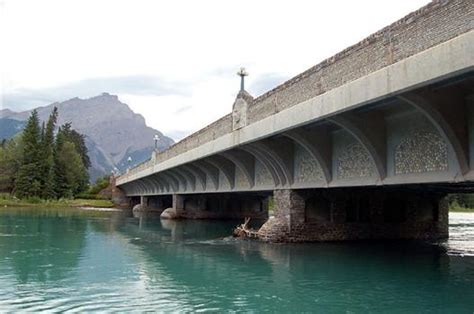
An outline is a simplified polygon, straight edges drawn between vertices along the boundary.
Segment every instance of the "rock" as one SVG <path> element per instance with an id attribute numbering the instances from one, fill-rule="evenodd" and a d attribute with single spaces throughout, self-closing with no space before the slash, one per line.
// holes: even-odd
<path id="1" fill-rule="evenodd" d="M 142 205 L 140 204 L 138 204 L 134 206 L 132 210 L 134 212 L 138 212 L 142 211 Z"/>
<path id="2" fill-rule="evenodd" d="M 167 208 L 161 213 L 160 218 L 163 219 L 175 219 L 179 218 L 179 217 L 175 209 L 171 208 Z"/>

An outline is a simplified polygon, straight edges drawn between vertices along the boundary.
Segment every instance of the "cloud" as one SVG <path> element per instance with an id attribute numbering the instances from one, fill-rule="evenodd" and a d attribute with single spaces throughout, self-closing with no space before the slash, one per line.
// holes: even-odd
<path id="1" fill-rule="evenodd" d="M 185 83 L 168 81 L 162 78 L 156 76 L 138 75 L 130 76 L 91 78 L 69 83 L 55 87 L 39 89 L 19 88 L 4 93 L 3 98 L 3 107 L 11 109 L 15 111 L 21 111 L 50 104 L 50 103 L 62 101 L 75 97 L 86 98 L 106 92 L 113 94 L 131 94 L 143 96 L 164 96 L 168 95 L 185 96 L 191 95 L 191 85 L 189 82 Z"/>
<path id="2" fill-rule="evenodd" d="M 175 111 L 175 114 L 179 114 L 183 113 L 192 109 L 192 106 L 190 105 L 184 105 L 182 106 Z"/>
<path id="3" fill-rule="evenodd" d="M 251 84 L 248 89 L 251 94 L 255 97 L 259 96 L 264 93 L 272 89 L 281 84 L 290 78 L 289 76 L 277 73 L 269 73 L 258 76 Z"/>

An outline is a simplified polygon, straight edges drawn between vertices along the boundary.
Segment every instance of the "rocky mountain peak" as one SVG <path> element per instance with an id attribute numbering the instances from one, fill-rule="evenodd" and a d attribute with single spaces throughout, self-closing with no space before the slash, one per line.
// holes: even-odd
<path id="1" fill-rule="evenodd" d="M 93 167 L 100 168 L 100 171 L 108 172 L 115 167 L 123 170 L 127 165 L 126 159 L 130 156 L 136 164 L 149 158 L 154 147 L 154 137 L 157 133 L 160 137 L 158 144 L 160 149 L 164 149 L 173 144 L 173 140 L 165 136 L 159 131 L 147 126 L 143 116 L 135 113 L 124 103 L 119 100 L 118 96 L 105 93 L 85 99 L 75 97 L 65 101 L 36 108 L 40 119 L 46 121 L 55 105 L 58 109 L 59 116 L 58 125 L 70 122 L 73 128 L 86 135 L 88 139 L 87 143 L 91 150 L 103 155 L 92 159 Z M 31 110 L 17 113 L 7 109 L 0 112 L 7 118 L 23 121 L 27 119 L 30 114 Z"/>

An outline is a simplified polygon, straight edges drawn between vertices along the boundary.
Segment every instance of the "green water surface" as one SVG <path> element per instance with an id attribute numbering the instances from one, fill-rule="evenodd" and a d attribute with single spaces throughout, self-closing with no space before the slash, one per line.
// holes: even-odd
<path id="1" fill-rule="evenodd" d="M 403 313 L 431 312 L 448 313 L 474 313 L 474 213 L 457 213 L 450 216 L 451 240 L 437 243 L 397 242 L 369 242 L 275 245 L 233 239 L 228 237 L 235 222 L 209 221 L 161 221 L 155 218 L 133 218 L 121 213 L 50 209 L 0 209 L 0 312 L 48 311 L 69 312 L 108 311 L 118 312 L 167 311 L 211 311 L 355 313 L 380 312 Z"/>

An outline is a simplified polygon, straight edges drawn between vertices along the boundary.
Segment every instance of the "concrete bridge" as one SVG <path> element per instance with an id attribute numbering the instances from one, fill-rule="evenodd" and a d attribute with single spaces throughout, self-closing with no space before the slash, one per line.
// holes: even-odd
<path id="1" fill-rule="evenodd" d="M 268 217 L 269 196 L 273 201 L 274 218 L 268 220 L 258 232 L 262 239 L 272 241 L 307 241 L 382 238 L 438 238 L 447 236 L 447 203 L 444 197 L 450 191 L 468 191 L 473 187 L 474 167 L 474 6 L 470 0 L 434 1 L 433 2 L 304 72 L 255 99 L 243 89 L 238 93 L 231 113 L 162 152 L 156 152 L 150 160 L 132 169 L 115 180 L 131 205 L 141 203 L 143 209 L 160 210 L 172 206 L 182 218 L 213 218 Z"/>

